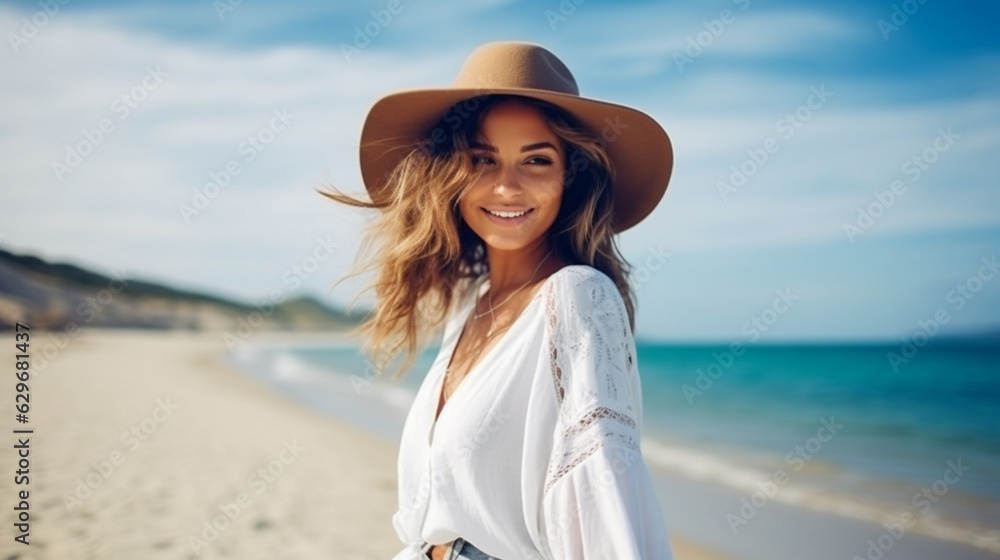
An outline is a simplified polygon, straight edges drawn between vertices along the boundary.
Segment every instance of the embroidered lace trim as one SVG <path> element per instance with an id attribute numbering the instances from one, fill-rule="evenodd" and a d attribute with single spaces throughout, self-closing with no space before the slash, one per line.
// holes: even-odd
<path id="1" fill-rule="evenodd" d="M 589 267 L 574 267 L 559 271 L 563 276 L 545 285 L 545 296 L 549 358 L 559 409 L 559 425 L 545 484 L 546 494 L 563 476 L 604 446 L 621 447 L 639 452 L 640 427 L 636 420 L 641 411 L 636 405 L 639 397 L 634 342 L 628 325 L 627 312 L 617 288 L 606 275 Z"/>
<path id="2" fill-rule="evenodd" d="M 635 423 L 632 417 L 612 409 L 601 406 L 590 411 L 581 419 L 575 424 L 566 427 L 562 434 L 563 439 L 576 436 L 584 431 L 599 419 L 604 418 L 610 418 L 622 423 L 630 427 L 635 428 Z"/>

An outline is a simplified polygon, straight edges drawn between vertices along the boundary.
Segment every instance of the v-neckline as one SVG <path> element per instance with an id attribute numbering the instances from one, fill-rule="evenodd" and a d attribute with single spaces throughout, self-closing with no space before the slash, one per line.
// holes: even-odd
<path id="1" fill-rule="evenodd" d="M 428 446 L 433 445 L 436 428 L 446 411 L 450 409 L 449 403 L 462 393 L 471 376 L 490 360 L 507 339 L 509 334 L 517 327 L 530 308 L 539 298 L 551 278 L 566 266 L 564 266 L 551 274 L 543 280 L 541 285 L 532 296 L 531 300 L 525 306 L 496 343 L 470 368 L 452 394 L 443 404 L 439 413 L 437 409 L 441 402 L 443 381 L 454 353 L 468 323 L 468 319 L 475 311 L 478 300 L 488 288 L 490 282 L 488 275 L 479 286 L 476 294 L 471 303 L 465 304 L 470 308 L 461 314 L 464 318 L 449 348 L 446 361 L 434 384 L 433 399 L 431 410 L 431 423 L 427 438 Z"/>

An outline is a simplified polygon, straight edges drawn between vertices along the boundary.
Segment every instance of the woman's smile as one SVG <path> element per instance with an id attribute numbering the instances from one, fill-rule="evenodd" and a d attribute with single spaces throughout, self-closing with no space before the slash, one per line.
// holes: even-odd
<path id="1" fill-rule="evenodd" d="M 483 208 L 484 212 L 493 223 L 503 226 L 517 226 L 527 221 L 534 210 L 531 208 L 519 211 L 512 211 L 494 210 Z"/>

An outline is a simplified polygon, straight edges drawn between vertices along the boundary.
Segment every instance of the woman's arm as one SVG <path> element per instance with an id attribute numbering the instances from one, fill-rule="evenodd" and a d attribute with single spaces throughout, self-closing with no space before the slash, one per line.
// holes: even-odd
<path id="1" fill-rule="evenodd" d="M 641 392 L 635 348 L 624 304 L 614 283 L 606 275 L 588 267 L 578 267 L 554 281 L 548 304 L 548 347 L 559 412 L 541 504 L 542 538 L 550 560 L 617 559 L 668 560 L 672 558 L 663 513 L 640 447 L 642 416 Z"/>

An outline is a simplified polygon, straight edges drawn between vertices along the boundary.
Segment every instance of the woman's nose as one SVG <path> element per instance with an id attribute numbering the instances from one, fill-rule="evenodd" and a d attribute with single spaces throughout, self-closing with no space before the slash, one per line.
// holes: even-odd
<path id="1" fill-rule="evenodd" d="M 498 171 L 496 182 L 494 186 L 494 193 L 498 194 L 514 192 L 520 192 L 521 188 L 520 181 L 516 170 L 508 166 L 501 166 Z"/>

